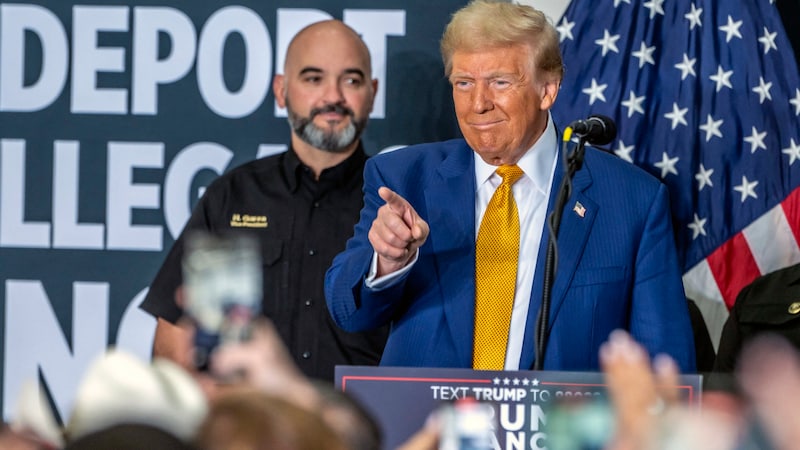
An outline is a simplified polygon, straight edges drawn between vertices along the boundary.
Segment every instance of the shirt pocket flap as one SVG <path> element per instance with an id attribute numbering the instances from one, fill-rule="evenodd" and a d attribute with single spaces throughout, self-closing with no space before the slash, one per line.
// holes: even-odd
<path id="1" fill-rule="evenodd" d="M 261 238 L 261 249 L 262 265 L 271 266 L 278 262 L 282 256 L 283 244 L 282 240 L 271 238 Z"/>

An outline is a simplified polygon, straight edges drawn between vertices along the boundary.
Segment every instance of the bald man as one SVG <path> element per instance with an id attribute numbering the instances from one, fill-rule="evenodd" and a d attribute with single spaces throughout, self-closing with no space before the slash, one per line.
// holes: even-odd
<path id="1" fill-rule="evenodd" d="M 335 364 L 373 365 L 379 362 L 387 334 L 385 329 L 363 333 L 347 333 L 338 328 L 329 316 L 323 293 L 323 277 L 334 256 L 344 248 L 346 240 L 351 237 L 362 206 L 362 171 L 367 158 L 360 139 L 373 106 L 378 81 L 372 78 L 370 53 L 357 33 L 339 20 L 317 22 L 301 30 L 289 44 L 283 74 L 275 75 L 273 89 L 277 104 L 287 109 L 291 135 L 289 150 L 285 153 L 256 160 L 229 171 L 209 186 L 157 274 L 141 307 L 158 319 L 153 350 L 153 357 L 166 357 L 190 368 L 186 331 L 175 325 L 183 313 L 175 298 L 182 281 L 181 267 L 186 235 L 197 230 L 220 234 L 245 233 L 252 235 L 260 242 L 263 264 L 263 314 L 271 319 L 298 366 L 307 376 L 333 382 Z M 243 220 L 245 216 L 260 218 L 255 222 Z"/>

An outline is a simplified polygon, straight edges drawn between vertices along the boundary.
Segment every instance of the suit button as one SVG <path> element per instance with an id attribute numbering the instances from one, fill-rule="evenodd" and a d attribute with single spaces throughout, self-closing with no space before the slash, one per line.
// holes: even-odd
<path id="1" fill-rule="evenodd" d="M 316 253 L 316 251 L 312 249 L 313 250 L 309 250 L 308 254 L 311 256 L 314 256 Z"/>
<path id="2" fill-rule="evenodd" d="M 311 352 L 309 351 L 304 351 L 302 354 L 302 358 L 305 359 L 309 359 L 311 355 Z"/>
<path id="3" fill-rule="evenodd" d="M 308 299 L 304 301 L 305 306 L 309 307 L 313 305 L 313 300 L 309 299 Z"/>

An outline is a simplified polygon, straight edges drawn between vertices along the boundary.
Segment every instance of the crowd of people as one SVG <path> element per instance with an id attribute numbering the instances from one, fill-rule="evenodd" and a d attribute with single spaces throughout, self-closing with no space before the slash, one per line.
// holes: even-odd
<path id="1" fill-rule="evenodd" d="M 369 51 L 356 32 L 337 19 L 318 22 L 301 30 L 288 45 L 284 73 L 275 77 L 273 91 L 278 104 L 287 109 L 291 135 L 289 151 L 234 168 L 210 185 L 156 276 L 142 307 L 158 319 L 152 362 L 112 349 L 87 369 L 73 407 L 61 426 L 36 388 L 26 393 L 13 421 L 0 432 L 0 449 L 173 449 L 382 450 L 385 445 L 377 419 L 352 396 L 333 387 L 335 365 L 374 365 L 514 370 L 601 371 L 605 376 L 611 428 L 595 449 L 792 449 L 800 440 L 793 400 L 800 397 L 800 359 L 790 341 L 793 331 L 771 336 L 766 327 L 738 326 L 749 311 L 734 310 L 720 346 L 724 353 L 698 404 L 685 404 L 678 396 L 678 375 L 697 371 L 697 343 L 681 282 L 665 186 L 642 170 L 609 154 L 589 148 L 570 173 L 559 151 L 559 128 L 548 111 L 557 99 L 563 73 L 558 34 L 546 17 L 534 8 L 503 1 L 475 0 L 455 13 L 444 32 L 441 49 L 463 138 L 414 146 L 368 158 L 360 140 L 379 85 L 372 77 Z M 263 255 L 263 302 L 245 340 L 220 343 L 200 369 L 194 362 L 196 324 L 187 312 L 182 267 L 189 235 L 200 231 L 220 235 L 238 231 L 254 237 Z M 741 309 L 794 286 L 794 269 L 760 281 L 742 293 Z M 400 446 L 401 450 L 439 449 L 443 421 L 433 411 L 423 427 Z M 556 245 L 549 213 L 564 185 L 568 189 Z M 553 285 L 544 282 L 550 244 L 558 251 Z M 789 314 L 800 313 L 800 303 L 791 303 Z"/>
<path id="2" fill-rule="evenodd" d="M 73 409 L 63 427 L 57 426 L 47 405 L 36 400 L 37 396 L 27 396 L 15 419 L 0 431 L 0 448 L 11 450 L 84 449 L 177 449 L 380 450 L 385 448 L 380 424 L 360 402 L 345 392 L 301 374 L 272 324 L 264 318 L 255 324 L 253 336 L 246 342 L 225 344 L 215 352 L 208 373 L 192 373 L 164 358 L 143 362 L 124 352 L 110 351 L 92 364 L 81 382 Z M 706 390 L 698 403 L 683 403 L 678 392 L 680 368 L 669 356 L 661 354 L 652 361 L 645 348 L 626 332 L 617 329 L 601 347 L 599 357 L 606 384 L 610 428 L 604 433 L 605 439 L 593 447 L 560 447 L 555 441 L 549 449 L 600 448 L 611 450 L 683 449 L 688 450 L 786 450 L 796 448 L 799 441 L 795 400 L 800 397 L 800 358 L 795 347 L 778 335 L 764 334 L 745 344 L 737 370 L 732 374 L 739 390 Z M 437 450 L 443 430 L 434 410 L 423 427 L 396 449 L 400 450 Z M 191 325 L 185 323 L 187 333 L 191 335 Z"/>

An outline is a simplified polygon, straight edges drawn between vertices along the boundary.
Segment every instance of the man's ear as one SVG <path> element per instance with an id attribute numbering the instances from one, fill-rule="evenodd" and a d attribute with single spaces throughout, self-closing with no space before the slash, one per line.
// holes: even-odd
<path id="1" fill-rule="evenodd" d="M 545 111 L 551 108 L 556 101 L 556 97 L 558 97 L 558 91 L 561 86 L 561 82 L 557 80 L 549 81 L 542 84 L 541 88 L 541 92 L 542 100 L 540 108 Z"/>
<path id="2" fill-rule="evenodd" d="M 560 80 L 555 80 L 544 82 L 541 86 L 541 99 L 540 110 L 546 110 L 550 109 L 553 105 L 558 94 L 560 87 Z"/>
<path id="3" fill-rule="evenodd" d="M 273 92 L 275 99 L 277 103 L 280 108 L 286 108 L 285 103 L 286 91 L 285 80 L 285 76 L 282 74 L 276 74 L 273 80 Z"/>
<path id="4" fill-rule="evenodd" d="M 377 95 L 379 83 L 377 78 L 371 80 L 372 90 L 372 99 L 369 110 L 370 114 L 373 110 L 374 104 L 375 99 Z"/>

